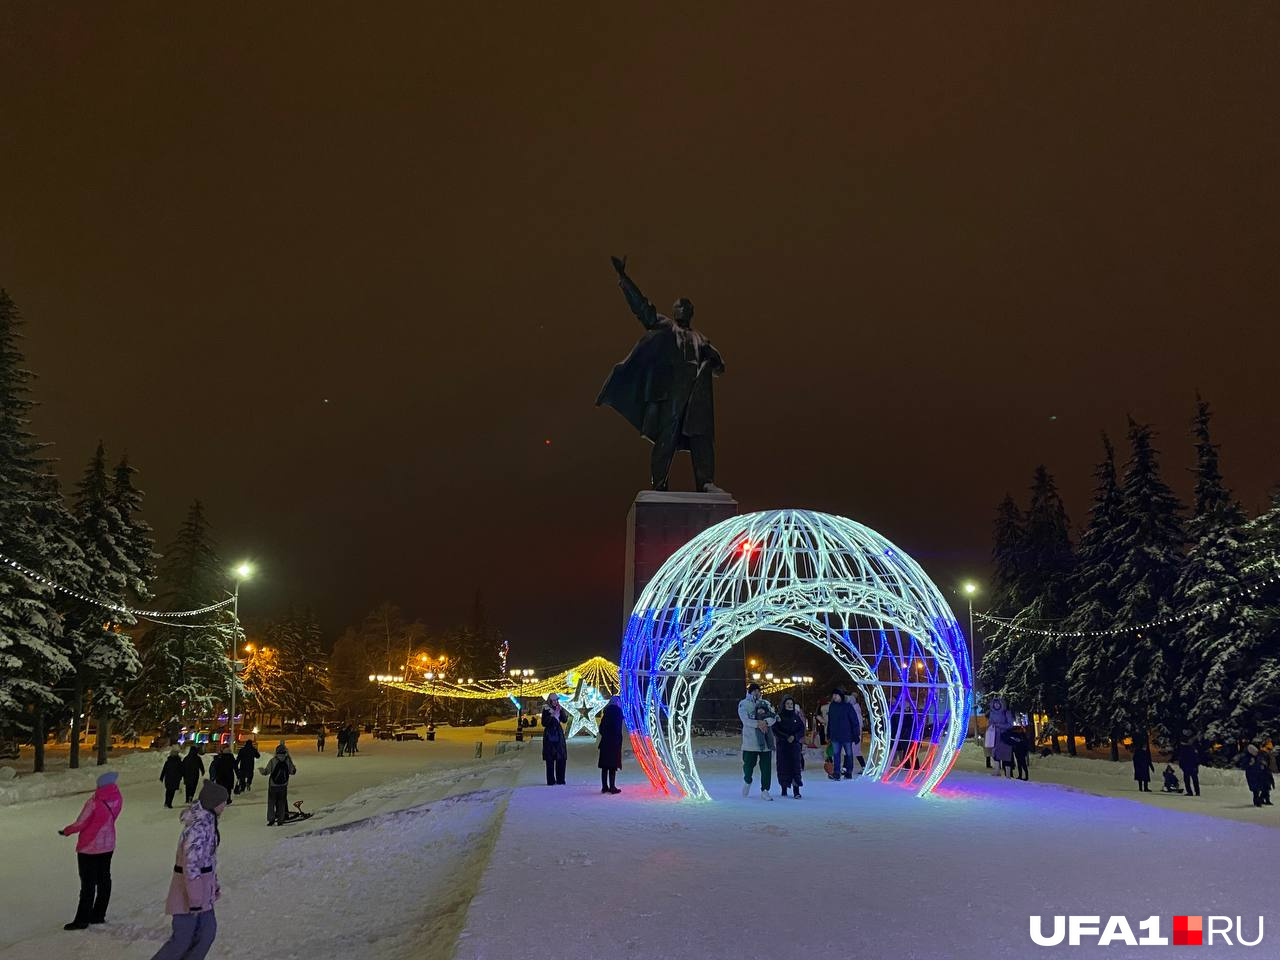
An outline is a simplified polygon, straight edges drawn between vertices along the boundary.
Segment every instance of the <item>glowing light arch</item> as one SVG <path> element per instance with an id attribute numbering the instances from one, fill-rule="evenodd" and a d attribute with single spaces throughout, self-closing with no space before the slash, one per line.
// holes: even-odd
<path id="1" fill-rule="evenodd" d="M 874 780 L 900 779 L 927 795 L 949 772 L 965 734 L 972 703 L 971 667 L 963 634 L 945 600 L 917 563 L 873 530 L 846 518 L 811 511 L 780 510 L 735 516 L 704 531 L 671 556 L 641 594 L 625 631 L 620 668 L 622 696 L 634 753 L 653 785 L 668 794 L 709 800 L 694 763 L 691 740 L 693 707 L 704 678 L 723 654 L 753 630 L 788 633 L 820 647 L 837 660 L 863 695 L 871 738 L 864 777 Z"/>

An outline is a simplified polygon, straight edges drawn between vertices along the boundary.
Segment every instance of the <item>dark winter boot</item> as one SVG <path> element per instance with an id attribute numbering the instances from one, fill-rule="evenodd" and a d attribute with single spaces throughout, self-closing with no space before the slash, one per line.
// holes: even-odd
<path id="1" fill-rule="evenodd" d="M 799 786 L 797 785 L 793 787 L 793 797 L 796 799 L 801 799 L 801 795 Z"/>

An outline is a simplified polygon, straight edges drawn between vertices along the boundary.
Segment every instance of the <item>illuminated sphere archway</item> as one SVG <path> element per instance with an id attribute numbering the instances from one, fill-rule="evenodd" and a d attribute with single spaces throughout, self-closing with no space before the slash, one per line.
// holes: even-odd
<path id="1" fill-rule="evenodd" d="M 709 799 L 695 766 L 691 741 L 694 705 L 703 681 L 722 654 L 758 629 L 789 634 L 825 650 L 839 662 L 867 704 L 870 745 L 864 777 L 873 780 L 901 779 L 924 796 L 949 772 L 964 737 L 972 702 L 971 667 L 963 633 L 943 597 L 916 562 L 875 531 L 846 518 L 810 511 L 778 510 L 736 516 L 707 529 L 673 554 L 643 591 L 630 617 L 623 643 L 620 670 L 623 703 L 635 755 L 653 785 L 667 793 L 697 799 Z"/>

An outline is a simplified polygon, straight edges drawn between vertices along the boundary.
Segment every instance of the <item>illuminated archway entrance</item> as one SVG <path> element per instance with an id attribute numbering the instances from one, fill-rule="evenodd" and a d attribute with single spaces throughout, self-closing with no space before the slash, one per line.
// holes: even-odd
<path id="1" fill-rule="evenodd" d="M 871 741 L 864 776 L 876 780 L 902 779 L 924 796 L 949 772 L 965 734 L 971 703 L 971 668 L 963 634 L 942 596 L 916 562 L 870 528 L 844 518 L 810 511 L 782 510 L 736 516 L 707 529 L 673 554 L 643 591 L 630 618 L 623 643 L 620 670 L 623 701 L 635 755 L 653 785 L 667 793 L 698 799 L 709 799 L 694 763 L 691 734 L 693 708 L 702 684 L 719 657 L 750 633 L 763 629 L 790 634 L 825 650 L 840 663 L 867 703 Z"/>

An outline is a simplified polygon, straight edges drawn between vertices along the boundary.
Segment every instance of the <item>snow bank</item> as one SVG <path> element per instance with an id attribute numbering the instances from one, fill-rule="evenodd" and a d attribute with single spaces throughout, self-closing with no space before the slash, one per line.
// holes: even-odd
<path id="1" fill-rule="evenodd" d="M 139 751 L 112 757 L 105 766 L 97 766 L 91 755 L 88 764 L 76 770 L 65 769 L 21 775 L 11 779 L 0 778 L 0 806 L 92 792 L 100 775 L 109 770 L 118 771 L 121 779 L 138 780 L 147 774 L 157 778 L 165 755 L 159 752 Z"/>

